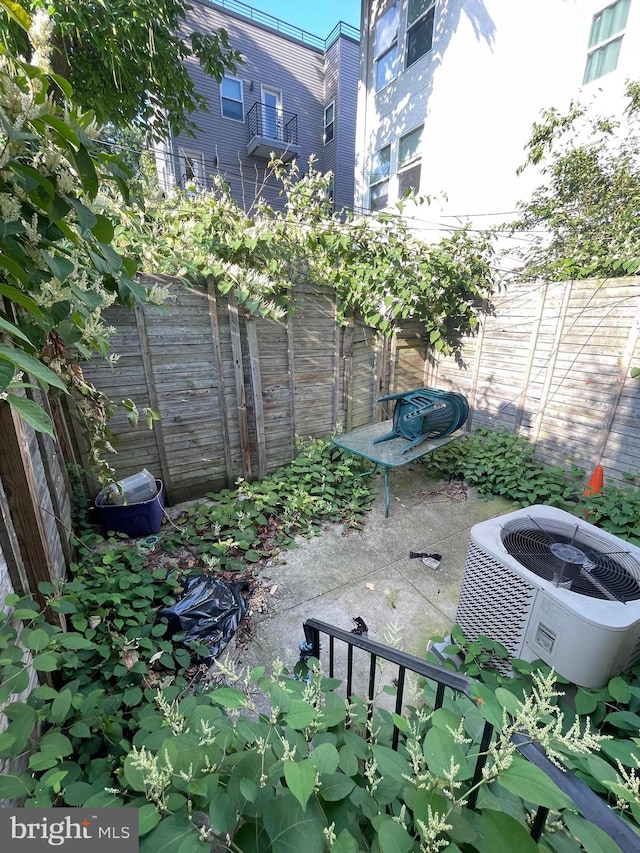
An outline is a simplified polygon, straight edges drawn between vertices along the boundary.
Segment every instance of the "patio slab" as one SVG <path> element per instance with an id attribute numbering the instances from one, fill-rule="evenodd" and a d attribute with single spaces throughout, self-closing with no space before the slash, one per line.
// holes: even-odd
<path id="1" fill-rule="evenodd" d="M 291 666 L 299 659 L 299 644 L 304 640 L 303 623 L 307 618 L 316 618 L 350 631 L 357 615 L 365 621 L 371 638 L 384 643 L 395 643 L 403 650 L 423 657 L 431 637 L 446 634 L 453 624 L 466 560 L 470 529 L 475 523 L 510 512 L 514 504 L 504 500 L 483 501 L 473 491 L 449 490 L 457 499 L 452 499 L 426 479 L 425 466 L 417 464 L 392 472 L 390 516 L 385 519 L 381 483 L 377 478 L 378 495 L 361 531 L 344 531 L 340 525 L 328 525 L 319 537 L 297 540 L 298 548 L 284 552 L 264 573 L 261 579 L 268 603 L 265 613 L 254 613 L 250 643 L 230 644 L 227 651 L 233 660 L 248 666 L 271 665 L 276 658 Z M 442 554 L 439 569 L 427 568 L 420 559 L 409 559 L 410 550 Z"/>

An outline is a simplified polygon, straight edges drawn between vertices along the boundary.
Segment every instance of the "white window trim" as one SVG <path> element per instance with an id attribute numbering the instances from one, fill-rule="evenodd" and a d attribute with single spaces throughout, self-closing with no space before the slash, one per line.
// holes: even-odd
<path id="1" fill-rule="evenodd" d="M 225 74 L 223 77 L 223 81 L 225 78 L 239 83 L 240 89 L 240 101 L 232 98 L 226 98 L 226 99 L 240 104 L 242 109 L 242 119 L 237 119 L 230 116 L 226 116 L 224 113 L 223 98 L 224 100 L 222 82 L 221 80 L 219 88 L 220 98 L 220 105 L 221 117 L 226 120 L 235 121 L 239 123 L 245 123 L 244 86 L 241 79 L 229 74 Z"/>
<path id="2" fill-rule="evenodd" d="M 422 158 L 422 152 L 421 148 L 422 144 L 422 139 L 421 137 L 419 149 L 409 158 L 401 162 L 400 159 L 400 144 L 402 140 L 419 130 L 419 131 L 423 132 L 424 128 L 424 122 L 401 134 L 398 138 L 398 172 L 406 169 L 415 164 L 415 162 Z"/>
<path id="3" fill-rule="evenodd" d="M 628 16 L 624 27 L 601 41 L 594 44 L 587 48 L 587 58 L 585 68 L 585 75 L 591 57 L 609 45 L 617 41 L 622 41 L 628 26 Z M 591 23 L 592 28 L 597 17 L 602 14 L 608 8 L 617 5 L 617 2 L 607 4 L 592 16 Z M 600 75 L 590 79 L 589 81 L 583 82 L 583 86 L 601 79 L 605 75 Z"/>
<path id="4" fill-rule="evenodd" d="M 407 15 L 406 32 L 405 37 L 404 64 L 405 68 L 409 68 L 418 61 L 428 54 L 433 48 L 433 43 L 435 31 L 435 8 L 436 4 L 435 0 L 431 0 L 431 2 L 423 12 L 413 21 L 410 24 L 408 18 L 408 12 Z M 432 12 L 434 16 L 434 22 L 432 38 L 431 47 L 409 65 L 408 64 L 408 55 L 409 33 L 415 28 Z"/>
<path id="5" fill-rule="evenodd" d="M 335 104 L 335 99 L 324 107 L 323 121 L 324 123 L 323 144 L 326 145 L 335 140 L 336 109 Z M 326 139 L 327 128 L 331 125 L 333 126 L 333 132 L 331 140 Z M 327 111 L 331 108 L 333 108 L 332 117 L 333 115 L 331 122 L 327 122 Z"/>
<path id="6" fill-rule="evenodd" d="M 369 173 L 369 186 L 373 186 L 386 180 L 389 180 L 391 173 L 391 143 L 386 143 L 375 150 L 371 156 L 370 163 L 375 156 L 380 154 L 383 151 L 388 148 L 389 150 L 389 172 L 385 175 L 381 177 L 374 181 L 371 181 L 371 175 L 373 175 L 373 169 Z"/>
<path id="7" fill-rule="evenodd" d="M 179 150 L 180 167 L 181 171 L 180 179 L 190 183 L 193 182 L 197 185 L 205 183 L 205 167 L 204 152 L 193 149 L 188 149 L 181 146 Z M 186 174 L 186 162 L 187 158 L 194 160 L 198 162 L 201 170 L 201 174 L 189 179 Z"/>
<path id="8" fill-rule="evenodd" d="M 398 16 L 398 22 L 396 27 L 395 36 L 391 41 L 382 48 L 377 43 L 377 38 L 374 47 L 373 82 L 375 92 L 381 91 L 394 80 L 398 77 L 399 70 L 401 62 L 399 40 L 400 21 Z M 396 52 L 395 65 L 395 72 L 392 78 L 378 88 L 377 84 L 378 68 L 379 62 L 390 53 L 394 48 Z M 376 28 L 379 20 L 390 11 L 398 6 L 398 0 L 386 8 L 383 13 L 379 16 L 376 22 Z M 375 28 L 374 30 L 374 39 L 375 37 Z"/>
<path id="9" fill-rule="evenodd" d="M 261 85 L 261 114 L 263 135 L 267 136 L 266 130 L 270 120 L 273 120 L 274 124 L 275 135 L 267 137 L 276 141 L 284 142 L 284 122 L 283 91 L 269 86 Z M 276 104 L 273 108 L 266 104 L 265 97 L 267 93 L 275 96 Z M 273 115 L 270 115 L 269 110 L 273 110 Z"/>
<path id="10" fill-rule="evenodd" d="M 372 169 L 369 173 L 368 187 L 369 201 L 369 210 L 376 210 L 383 209 L 389 206 L 391 183 L 391 163 L 392 147 L 391 143 L 387 143 L 374 151 L 371 160 L 382 151 L 389 148 L 389 170 L 387 174 L 381 176 L 375 180 L 371 180 L 371 176 L 374 174 Z M 382 208 L 374 208 L 372 204 L 371 195 L 371 191 L 375 188 L 379 188 L 386 183 L 387 187 L 387 202 Z"/>

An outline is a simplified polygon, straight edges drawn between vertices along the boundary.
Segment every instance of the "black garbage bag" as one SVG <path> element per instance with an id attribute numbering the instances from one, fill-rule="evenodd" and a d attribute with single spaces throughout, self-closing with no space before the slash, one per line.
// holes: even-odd
<path id="1" fill-rule="evenodd" d="M 184 643 L 197 640 L 207 646 L 210 652 L 204 658 L 211 659 L 220 654 L 236 631 L 241 620 L 247 611 L 250 588 L 245 585 L 228 583 L 216 578 L 205 576 L 193 576 L 188 579 L 183 596 L 172 605 L 159 610 L 158 615 L 167 619 L 168 624 L 166 636 L 170 638 L 179 632 L 186 632 L 180 641 Z"/>

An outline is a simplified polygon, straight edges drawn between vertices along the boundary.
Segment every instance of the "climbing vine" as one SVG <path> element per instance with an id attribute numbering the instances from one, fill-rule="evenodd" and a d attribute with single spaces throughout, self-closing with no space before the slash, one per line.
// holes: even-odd
<path id="1" fill-rule="evenodd" d="M 94 114 L 76 109 L 68 82 L 50 70 L 52 20 L 41 10 L 31 19 L 18 4 L 0 0 L 0 12 L 28 33 L 29 62 L 5 46 L 0 55 L 0 313 L 0 405 L 7 404 L 35 429 L 52 434 L 53 427 L 46 412 L 24 394 L 33 378 L 46 390 L 52 387 L 70 395 L 77 403 L 76 410 L 88 432 L 91 459 L 105 478 L 111 473 L 102 456 L 109 446 L 105 425 L 114 407 L 104 395 L 85 379 L 79 362 L 95 352 L 108 356 L 108 331 L 100 313 L 114 302 L 129 305 L 149 299 L 149 294 L 135 279 L 137 262 L 117 252 L 113 245 L 114 221 L 102 199 L 106 197 L 122 206 L 129 203 L 129 176 L 120 159 L 101 150 Z"/>
<path id="2" fill-rule="evenodd" d="M 288 167 L 276 159 L 270 163 L 269 177 L 279 182 L 283 209 L 272 207 L 258 194 L 248 213 L 232 197 L 222 178 L 213 179 L 213 188 L 207 192 L 179 191 L 148 205 L 143 215 L 134 216 L 118 233 L 121 249 L 136 255 L 146 271 L 201 279 L 212 276 L 222 294 L 233 290 L 248 312 L 279 319 L 286 307 L 292 282 L 303 277 L 332 287 L 337 294 L 341 321 L 358 314 L 370 326 L 387 334 L 407 319 L 422 322 L 431 345 L 447 353 L 457 348 L 460 335 L 474 331 L 484 299 L 491 294 L 494 284 L 491 265 L 492 247 L 487 237 L 462 229 L 433 246 L 413 234 L 401 215 L 360 216 L 334 211 L 329 195 L 331 176 L 317 171 L 312 157 L 303 176 L 295 163 Z"/>

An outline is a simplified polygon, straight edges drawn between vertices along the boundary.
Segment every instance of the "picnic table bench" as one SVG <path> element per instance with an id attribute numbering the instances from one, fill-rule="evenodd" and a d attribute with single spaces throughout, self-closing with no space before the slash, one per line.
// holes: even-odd
<path id="1" fill-rule="evenodd" d="M 410 447 L 410 443 L 406 438 L 401 436 L 378 443 L 373 443 L 374 440 L 390 432 L 393 425 L 392 419 L 383 422 L 362 427 L 342 435 L 335 436 L 333 440 L 337 446 L 355 455 L 373 462 L 374 466 L 370 471 L 366 471 L 362 476 L 373 474 L 379 467 L 384 471 L 385 519 L 389 514 L 390 497 L 389 492 L 389 474 L 390 470 L 407 464 L 431 453 L 462 435 L 463 431 L 459 430 L 448 435 L 432 439 L 425 439 L 415 446 Z"/>

